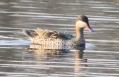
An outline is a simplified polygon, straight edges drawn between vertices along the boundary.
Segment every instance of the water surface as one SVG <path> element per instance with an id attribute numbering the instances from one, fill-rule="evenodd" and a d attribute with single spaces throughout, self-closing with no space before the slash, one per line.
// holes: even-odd
<path id="1" fill-rule="evenodd" d="M 0 0 L 0 76 L 3 77 L 119 77 L 119 43 L 119 14 L 118 16 L 119 10 L 119 0 L 11 0 Z M 68 33 L 73 34 L 75 33 L 74 29 L 74 25 L 76 16 L 81 15 L 83 14 L 88 16 L 90 21 L 91 26 L 94 28 L 95 32 L 91 33 L 89 32 L 85 32 L 85 34 L 86 40 L 90 47 L 91 48 L 85 50 L 84 58 L 87 59 L 87 63 L 86 61 L 81 61 L 78 56 L 79 52 L 77 51 L 68 51 L 68 53 L 63 53 L 59 54 L 53 53 L 53 55 L 48 55 L 47 57 L 44 50 L 39 50 L 39 52 L 36 51 L 32 52 L 32 51 L 28 49 L 30 42 L 24 32 L 25 29 L 34 29 L 38 27 L 45 28 L 58 31 L 61 32 L 63 31 Z M 48 51 L 51 52 L 53 51 Z"/>

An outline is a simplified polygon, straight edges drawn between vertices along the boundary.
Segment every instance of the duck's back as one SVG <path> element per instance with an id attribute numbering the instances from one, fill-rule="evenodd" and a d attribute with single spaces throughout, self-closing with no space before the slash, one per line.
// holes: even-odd
<path id="1" fill-rule="evenodd" d="M 50 30 L 38 28 L 35 30 L 26 30 L 26 34 L 31 38 L 35 38 L 44 39 L 57 39 L 68 40 L 73 38 L 73 36 L 69 34 L 58 32 Z"/>

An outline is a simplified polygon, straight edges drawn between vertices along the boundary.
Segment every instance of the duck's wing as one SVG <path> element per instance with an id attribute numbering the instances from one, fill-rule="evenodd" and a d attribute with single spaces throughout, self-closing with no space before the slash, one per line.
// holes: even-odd
<path id="1" fill-rule="evenodd" d="M 56 39 L 69 40 L 73 38 L 73 36 L 69 34 L 58 32 L 50 30 L 38 28 L 35 30 L 26 30 L 25 32 L 29 37 L 33 38 L 46 39 Z"/>
<path id="2" fill-rule="evenodd" d="M 74 38 L 74 36 L 70 34 L 64 33 L 59 33 L 58 36 L 59 39 L 62 39 L 69 40 L 73 38 Z"/>

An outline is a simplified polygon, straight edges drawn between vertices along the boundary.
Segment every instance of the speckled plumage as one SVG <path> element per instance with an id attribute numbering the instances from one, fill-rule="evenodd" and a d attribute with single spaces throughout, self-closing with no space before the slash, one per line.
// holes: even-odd
<path id="1" fill-rule="evenodd" d="M 85 27 L 89 27 L 89 29 L 91 29 L 88 22 L 88 18 L 85 16 L 79 16 L 76 22 L 75 27 L 76 33 L 76 37 L 72 36 L 74 35 L 59 32 L 45 29 L 38 28 L 34 30 L 27 30 L 25 31 L 26 33 L 30 38 L 32 42 L 31 48 L 34 47 L 42 49 L 68 49 L 73 47 L 77 49 L 80 49 L 84 50 L 85 48 L 85 42 L 84 33 L 84 29 Z"/>

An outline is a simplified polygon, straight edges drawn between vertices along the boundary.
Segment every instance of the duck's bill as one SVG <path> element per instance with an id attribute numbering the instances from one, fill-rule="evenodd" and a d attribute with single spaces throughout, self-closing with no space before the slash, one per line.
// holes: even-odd
<path id="1" fill-rule="evenodd" d="M 94 32 L 93 28 L 89 25 L 88 26 L 89 30 L 92 32 Z"/>
<path id="2" fill-rule="evenodd" d="M 89 31 L 91 32 L 94 32 L 93 28 L 88 24 L 86 28 L 84 29 Z"/>

